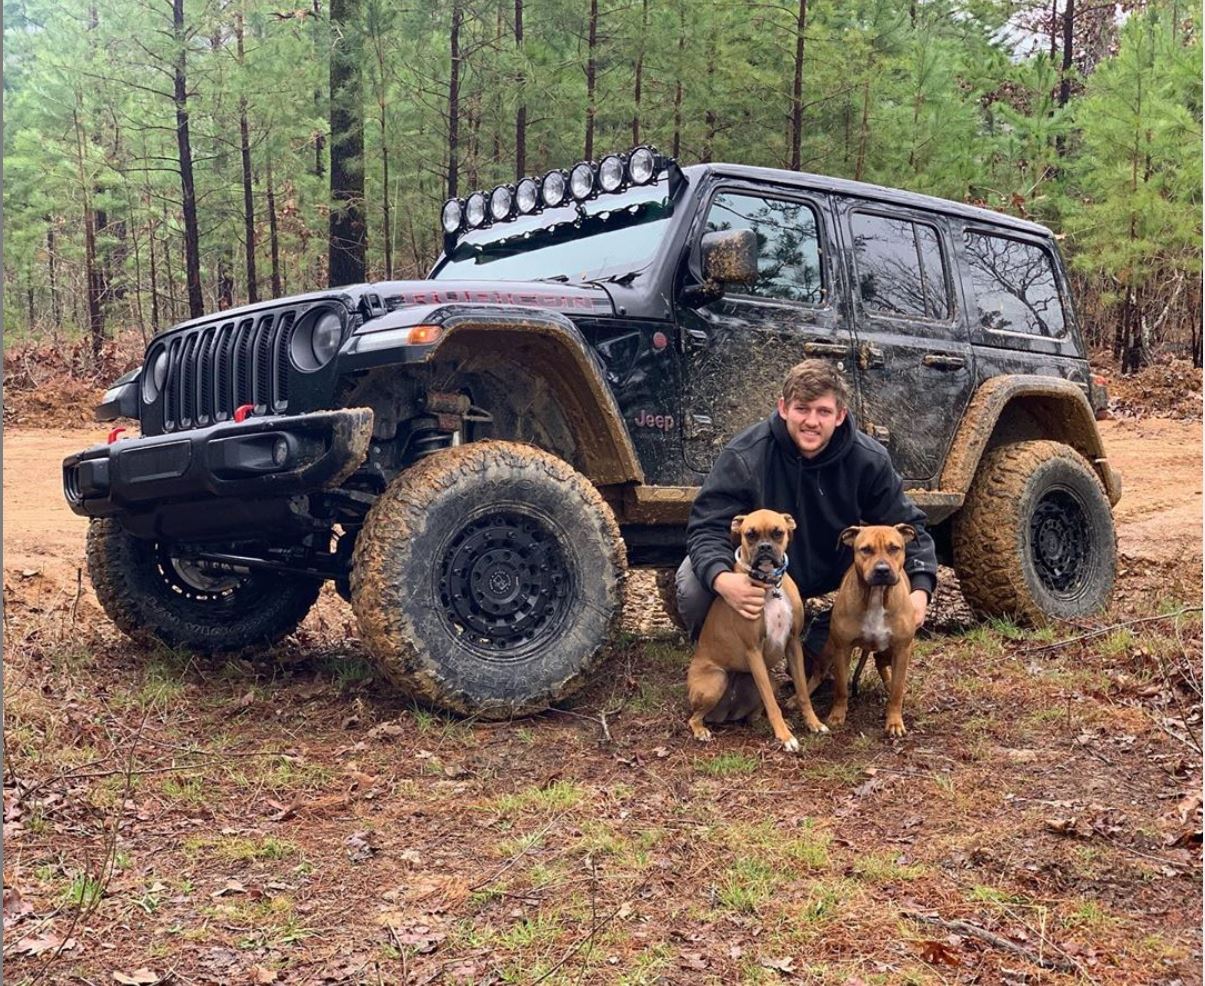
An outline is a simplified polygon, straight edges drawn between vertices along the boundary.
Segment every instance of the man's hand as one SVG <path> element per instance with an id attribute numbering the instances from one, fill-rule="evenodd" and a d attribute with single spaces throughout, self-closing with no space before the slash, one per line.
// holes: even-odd
<path id="1" fill-rule="evenodd" d="M 756 620 L 762 613 L 765 603 L 766 587 L 755 584 L 746 574 L 734 572 L 723 572 L 715 578 L 712 588 L 724 601 L 742 617 L 749 620 Z"/>
<path id="2" fill-rule="evenodd" d="M 925 620 L 928 602 L 928 594 L 922 589 L 911 590 L 910 597 L 913 605 L 916 627 L 918 631 L 923 625 Z"/>

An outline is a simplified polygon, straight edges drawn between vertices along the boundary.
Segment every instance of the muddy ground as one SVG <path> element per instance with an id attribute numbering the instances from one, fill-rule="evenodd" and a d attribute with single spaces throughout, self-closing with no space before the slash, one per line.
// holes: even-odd
<path id="1" fill-rule="evenodd" d="M 1127 417 L 1101 424 L 1127 493 L 1117 509 L 1121 566 L 1113 611 L 1100 619 L 1038 631 L 970 623 L 948 576 L 911 675 L 903 741 L 882 738 L 883 689 L 867 680 L 845 728 L 792 758 L 775 750 L 766 727 L 726 729 L 710 747 L 696 746 L 684 727 L 683 675 L 689 654 L 660 612 L 645 574 L 631 579 L 627 634 L 611 654 L 611 672 L 564 710 L 500 726 L 451 720 L 414 705 L 377 679 L 359 644 L 348 606 L 326 595 L 297 635 L 262 661 L 224 663 L 136 647 L 101 617 L 81 570 L 84 521 L 69 513 L 58 490 L 61 455 L 103 437 L 98 431 L 9 429 L 4 436 L 5 769 L 4 862 L 5 980 L 10 982 L 349 983 L 453 982 L 1150 983 L 1201 983 L 1201 422 Z"/>

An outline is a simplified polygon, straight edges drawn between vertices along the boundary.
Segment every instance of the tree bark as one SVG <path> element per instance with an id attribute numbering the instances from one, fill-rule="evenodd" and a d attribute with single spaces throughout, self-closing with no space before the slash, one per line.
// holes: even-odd
<path id="1" fill-rule="evenodd" d="M 160 325 L 160 317 L 158 283 L 158 269 L 155 236 L 156 223 L 152 221 L 148 225 L 148 235 L 151 302 L 151 330 L 153 334 L 158 332 Z"/>
<path id="2" fill-rule="evenodd" d="M 1059 88 L 1058 103 L 1060 107 L 1066 106 L 1070 96 L 1071 86 L 1071 71 L 1073 63 L 1074 47 L 1074 34 L 1075 0 L 1066 0 L 1066 7 L 1063 17 L 1063 28 L 1062 75 Z"/>
<path id="3" fill-rule="evenodd" d="M 97 264 L 95 234 L 95 215 L 93 209 L 90 184 L 85 166 L 85 154 L 86 140 L 80 118 L 81 94 L 77 91 L 73 119 L 75 124 L 79 177 L 84 208 L 85 273 L 87 284 L 87 310 L 91 347 L 94 356 L 99 356 L 104 342 L 103 278 Z"/>
<path id="4" fill-rule="evenodd" d="M 526 139 L 527 109 L 525 101 L 525 87 L 526 81 L 523 18 L 523 0 L 514 0 L 514 36 L 516 52 L 519 67 L 516 78 L 516 85 L 519 103 L 516 110 L 515 139 L 516 182 L 524 177 L 526 169 Z"/>
<path id="5" fill-rule="evenodd" d="M 634 90 L 634 111 L 632 121 L 632 138 L 633 146 L 640 145 L 640 122 L 642 98 L 643 68 L 645 49 L 645 41 L 648 29 L 648 0 L 642 0 L 641 32 L 635 69 Z"/>
<path id="6" fill-rule="evenodd" d="M 460 33 L 462 21 L 461 0 L 452 0 L 452 7 L 450 33 L 450 72 L 448 92 L 448 152 L 447 194 L 450 198 L 458 196 L 459 144 L 460 56 Z"/>
<path id="7" fill-rule="evenodd" d="M 596 75 L 596 63 L 595 58 L 597 43 L 598 15 L 598 0 L 590 0 L 590 7 L 588 27 L 588 51 L 586 71 L 587 93 L 585 141 L 584 146 L 584 159 L 588 161 L 593 160 L 594 129 L 596 112 L 595 99 Z"/>
<path id="8" fill-rule="evenodd" d="M 332 0 L 330 11 L 332 38 L 330 65 L 330 122 L 331 144 L 330 183 L 331 200 L 328 285 L 332 287 L 365 281 L 366 231 L 363 211 L 364 191 L 364 123 L 360 47 L 357 40 L 361 15 L 361 0 Z"/>
<path id="9" fill-rule="evenodd" d="M 269 226 L 272 289 L 273 297 L 278 298 L 282 296 L 281 272 L 280 265 L 276 207 L 271 160 L 269 155 L 266 174 L 267 184 L 266 190 Z"/>
<path id="10" fill-rule="evenodd" d="M 680 0 L 679 5 L 680 33 L 679 31 L 673 118 L 674 123 L 672 143 L 672 157 L 676 159 L 680 156 L 681 146 L 682 111 L 683 84 L 682 75 L 684 68 L 683 62 L 686 37 L 686 18 L 684 0 Z"/>
<path id="11" fill-rule="evenodd" d="M 796 30 L 796 39 L 792 96 L 790 148 L 790 158 L 789 169 L 795 171 L 801 170 L 801 149 L 803 129 L 803 91 L 805 35 L 807 12 L 807 0 L 799 0 Z"/>
<path id="12" fill-rule="evenodd" d="M 57 249 L 53 216 L 46 216 L 47 230 L 46 238 L 48 262 L 48 271 L 51 311 L 52 327 L 56 329 L 61 326 L 61 304 L 57 287 Z"/>
<path id="13" fill-rule="evenodd" d="M 256 266 L 256 244 L 252 173 L 246 96 L 240 95 L 239 104 L 244 216 L 244 225 L 248 303 L 258 302 L 258 284 Z M 244 66 L 244 25 L 242 12 L 237 12 L 235 18 L 237 57 L 240 68 Z"/>
<path id="14" fill-rule="evenodd" d="M 865 158 L 868 139 L 868 122 L 870 82 L 869 78 L 864 82 L 863 93 L 863 102 L 857 159 L 855 169 L 854 180 L 862 180 L 865 163 Z"/>
<path id="15" fill-rule="evenodd" d="M 177 47 L 174 71 L 174 100 L 176 112 L 177 142 L 182 189 L 186 280 L 190 318 L 197 318 L 204 314 L 204 307 L 200 275 L 199 246 L 199 232 L 187 103 L 186 66 L 187 39 L 184 28 L 184 0 L 172 0 L 173 34 Z"/>

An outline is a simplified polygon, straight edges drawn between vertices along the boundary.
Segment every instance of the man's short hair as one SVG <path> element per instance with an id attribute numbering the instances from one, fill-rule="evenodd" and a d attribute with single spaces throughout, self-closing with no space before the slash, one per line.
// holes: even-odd
<path id="1" fill-rule="evenodd" d="M 847 408 L 849 404 L 848 387 L 844 377 L 832 362 L 821 359 L 808 359 L 797 364 L 789 370 L 783 382 L 782 397 L 788 405 L 793 402 L 808 403 L 830 393 L 834 396 L 839 410 Z"/>

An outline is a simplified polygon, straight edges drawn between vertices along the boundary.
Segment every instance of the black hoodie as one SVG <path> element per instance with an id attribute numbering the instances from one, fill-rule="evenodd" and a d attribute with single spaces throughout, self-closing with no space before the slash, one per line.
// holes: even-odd
<path id="1" fill-rule="evenodd" d="M 883 445 L 856 429 L 851 415 L 836 429 L 828 445 L 815 458 L 804 458 L 791 438 L 778 412 L 736 436 L 721 453 L 695 500 L 687 527 L 688 551 L 696 576 L 709 589 L 719 573 L 733 570 L 734 548 L 730 533 L 731 518 L 763 507 L 792 515 L 797 524 L 789 551 L 789 573 L 805 599 L 835 591 L 852 560 L 851 548 L 838 543 L 840 532 L 851 525 L 911 523 L 918 537 L 907 545 L 905 567 L 912 589 L 922 589 L 932 595 L 936 585 L 937 563 L 933 539 L 924 527 L 925 515 L 908 497 Z"/>

